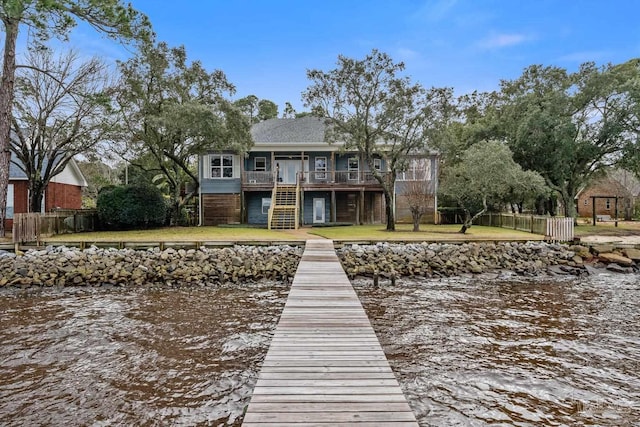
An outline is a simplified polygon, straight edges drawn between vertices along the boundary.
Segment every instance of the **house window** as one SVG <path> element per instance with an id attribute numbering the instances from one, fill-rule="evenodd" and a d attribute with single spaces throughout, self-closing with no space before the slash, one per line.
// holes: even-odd
<path id="1" fill-rule="evenodd" d="M 606 203 L 605 206 L 606 210 L 610 210 L 611 206 L 610 199 L 606 199 Z"/>
<path id="2" fill-rule="evenodd" d="M 348 179 L 351 180 L 358 180 L 359 164 L 359 159 L 356 157 L 350 157 L 348 160 Z"/>
<path id="3" fill-rule="evenodd" d="M 267 215 L 271 205 L 271 198 L 262 198 L 262 214 L 263 214 Z"/>
<path id="4" fill-rule="evenodd" d="M 6 219 L 13 219 L 14 215 L 14 185 L 9 183 L 8 188 L 7 196 L 6 211 Z"/>
<path id="5" fill-rule="evenodd" d="M 254 170 L 257 171 L 266 171 L 266 157 L 256 157 L 254 160 Z"/>
<path id="6" fill-rule="evenodd" d="M 588 199 L 585 199 L 584 201 L 584 205 L 587 206 L 588 206 Z"/>
<path id="7" fill-rule="evenodd" d="M 327 161 L 327 157 L 316 157 L 315 160 L 315 178 L 319 180 L 326 180 Z"/>
<path id="8" fill-rule="evenodd" d="M 373 160 L 374 168 L 375 170 L 379 172 L 382 171 L 382 159 L 379 159 L 377 158 Z"/>
<path id="9" fill-rule="evenodd" d="M 407 165 L 407 169 L 397 174 L 397 180 L 402 181 L 414 181 L 421 180 L 419 181 L 429 180 L 431 175 L 431 171 L 430 160 L 425 158 L 417 159 L 414 158 L 410 160 L 409 164 Z"/>
<path id="10" fill-rule="evenodd" d="M 226 179 L 234 177 L 234 156 L 230 154 L 211 154 L 209 160 L 210 158 L 210 178 L 215 179 Z"/>

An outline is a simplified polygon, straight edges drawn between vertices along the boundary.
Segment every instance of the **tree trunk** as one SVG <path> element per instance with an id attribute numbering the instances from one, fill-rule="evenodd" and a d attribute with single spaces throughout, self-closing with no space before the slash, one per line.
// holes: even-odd
<path id="1" fill-rule="evenodd" d="M 395 231 L 395 220 L 393 202 L 392 196 L 389 192 L 385 190 L 384 193 L 385 202 L 386 222 L 386 231 Z"/>
<path id="2" fill-rule="evenodd" d="M 45 191 L 45 187 L 42 183 L 40 179 L 32 178 L 29 183 L 29 201 L 28 199 L 29 207 L 29 212 L 36 213 L 42 212 L 42 204 L 43 196 Z"/>
<path id="3" fill-rule="evenodd" d="M 472 226 L 472 222 L 470 212 L 466 209 L 464 210 L 465 214 L 465 218 L 463 222 L 463 224 L 460 230 L 459 229 L 459 233 L 464 234 L 465 234 L 468 229 Z"/>
<path id="4" fill-rule="evenodd" d="M 14 18 L 4 18 L 5 36 L 2 78 L 0 84 L 0 238 L 4 237 L 5 233 L 5 225 L 9 175 L 10 155 L 10 147 L 12 108 L 14 96 L 14 91 L 15 71 L 16 67 L 15 60 L 15 50 L 18 31 L 19 20 Z"/>
<path id="5" fill-rule="evenodd" d="M 422 216 L 422 214 L 418 211 L 414 211 L 412 212 L 413 222 L 413 232 L 419 232 L 420 230 L 420 220 Z"/>
<path id="6" fill-rule="evenodd" d="M 577 226 L 577 212 L 576 208 L 575 201 L 572 195 L 573 192 L 568 189 L 562 189 L 564 190 L 560 193 L 564 206 L 565 217 L 572 218 L 574 219 L 574 224 L 575 222 Z"/>
<path id="7" fill-rule="evenodd" d="M 483 209 L 472 217 L 468 209 L 465 209 L 465 220 L 459 232 L 459 233 L 464 234 L 465 234 L 468 229 L 472 226 L 474 220 L 479 217 L 487 211 L 487 204 L 486 197 L 483 197 Z"/>

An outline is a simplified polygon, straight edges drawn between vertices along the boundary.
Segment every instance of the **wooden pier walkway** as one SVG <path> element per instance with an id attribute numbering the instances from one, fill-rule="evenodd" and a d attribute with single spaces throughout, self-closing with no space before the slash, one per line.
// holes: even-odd
<path id="1" fill-rule="evenodd" d="M 361 426 L 418 426 L 417 422 L 397 382 L 366 314 L 340 263 L 330 240 L 308 240 L 285 306 L 263 365 L 243 422 L 243 426 Z"/>

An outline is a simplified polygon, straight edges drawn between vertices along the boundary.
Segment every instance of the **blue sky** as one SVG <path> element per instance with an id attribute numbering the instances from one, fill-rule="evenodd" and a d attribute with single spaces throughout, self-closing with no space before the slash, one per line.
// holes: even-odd
<path id="1" fill-rule="evenodd" d="M 308 85 L 306 70 L 312 68 L 327 70 L 334 68 L 338 54 L 360 59 L 375 48 L 406 64 L 406 74 L 426 87 L 453 87 L 458 95 L 477 90 L 497 90 L 500 80 L 517 78 L 525 67 L 533 64 L 554 65 L 575 71 L 582 62 L 593 61 L 599 64 L 623 62 L 640 55 L 640 1 L 630 0 L 423 0 L 340 0 L 308 1 L 248 0 L 184 0 L 180 2 L 159 0 L 130 0 L 133 6 L 149 16 L 159 39 L 173 46 L 185 45 L 190 60 L 199 60 L 210 70 L 221 69 L 237 88 L 236 99 L 250 94 L 276 102 L 282 111 L 287 100 L 299 111 L 304 110 L 300 96 Z M 129 53 L 113 42 L 104 39 L 87 29 L 78 28 L 72 36 L 72 44 L 85 54 L 97 54 L 108 60 L 125 59 Z"/>

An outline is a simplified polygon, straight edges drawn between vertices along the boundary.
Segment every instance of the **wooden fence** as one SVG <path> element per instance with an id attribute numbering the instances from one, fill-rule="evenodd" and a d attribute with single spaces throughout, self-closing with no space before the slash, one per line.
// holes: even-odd
<path id="1" fill-rule="evenodd" d="M 543 235 L 547 241 L 560 242 L 572 241 L 574 237 L 574 223 L 573 218 L 526 215 L 498 213 L 488 213 L 481 216 L 475 220 L 475 225 L 480 225 L 507 228 Z"/>
<path id="2" fill-rule="evenodd" d="M 54 212 L 42 214 L 38 213 L 25 213 L 15 214 L 13 220 L 13 242 L 22 244 L 34 242 L 39 243 L 42 236 L 50 236 L 60 234 L 94 231 L 96 226 L 96 210 L 62 210 Z"/>

